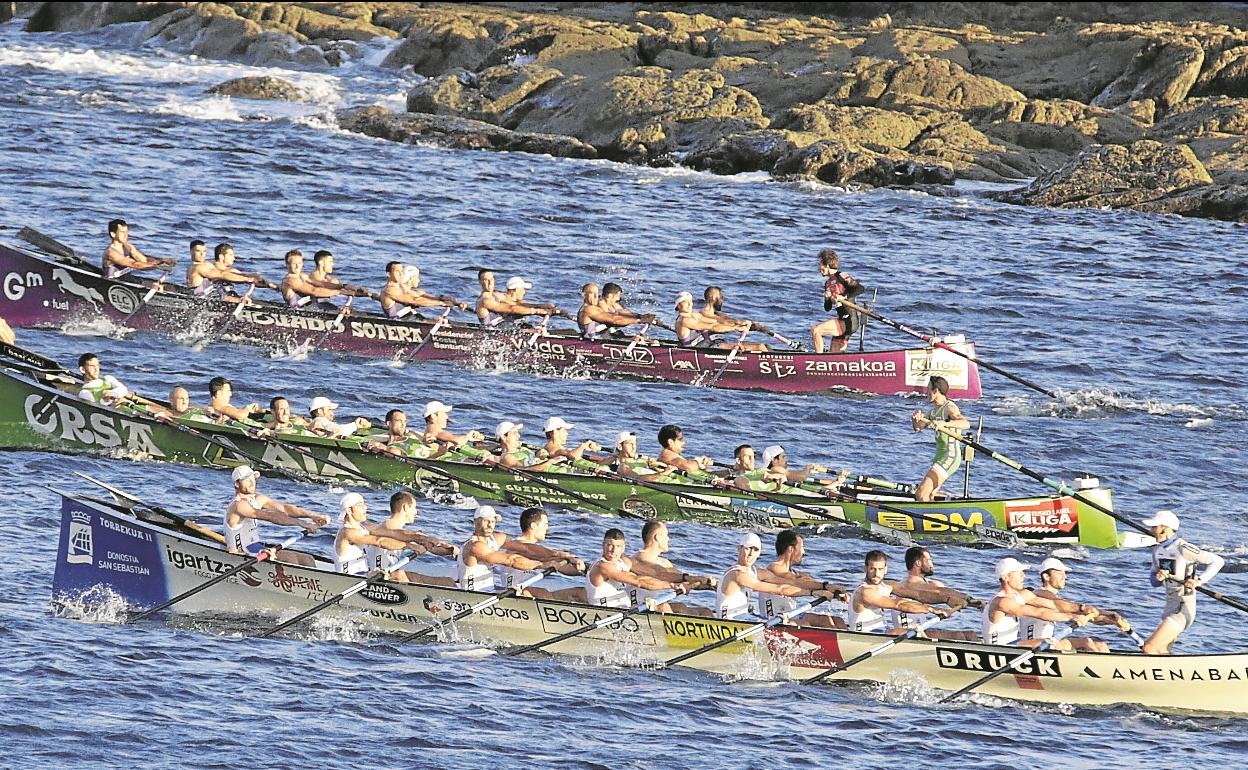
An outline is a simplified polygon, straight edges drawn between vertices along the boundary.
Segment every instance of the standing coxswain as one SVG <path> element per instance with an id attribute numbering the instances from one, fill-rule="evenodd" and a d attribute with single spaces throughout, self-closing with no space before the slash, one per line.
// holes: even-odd
<path id="1" fill-rule="evenodd" d="M 78 360 L 79 371 L 83 375 L 84 381 L 78 395 L 83 399 L 91 402 L 114 406 L 121 403 L 130 395 L 128 390 L 118 379 L 111 375 L 102 375 L 100 361 L 97 354 L 88 352 L 81 355 Z"/>
<path id="2" fill-rule="evenodd" d="M 1071 622 L 1078 626 L 1083 626 L 1096 615 L 1093 607 L 1086 612 L 1067 612 L 1059 610 L 1052 600 L 1040 597 L 1024 588 L 1026 566 L 1012 557 L 1006 557 L 997 564 L 995 572 L 1001 589 L 985 607 L 982 613 L 982 641 L 987 644 L 1034 647 L 1051 638 L 1021 639 L 1020 634 L 1021 622 L 1027 618 L 1053 622 Z M 1069 639 L 1060 639 L 1051 644 L 1052 648 L 1061 651 L 1069 651 L 1073 648 Z"/>
<path id="3" fill-rule="evenodd" d="M 260 474 L 248 466 L 238 466 L 231 472 L 236 495 L 224 513 L 224 526 L 227 549 L 233 553 L 243 553 L 256 556 L 267 547 L 260 536 L 258 522 L 264 521 L 283 526 L 296 526 L 313 533 L 329 521 L 329 517 L 309 511 L 295 505 L 280 503 L 257 491 L 257 480 Z M 273 549 L 273 558 L 279 561 L 309 567 L 316 567 L 316 561 L 311 555 L 283 549 Z"/>
<path id="4" fill-rule="evenodd" d="M 632 606 L 631 588 L 651 590 L 674 590 L 679 594 L 687 594 L 690 586 L 688 582 L 658 579 L 633 572 L 633 561 L 626 554 L 626 537 L 620 529 L 612 528 L 605 532 L 602 545 L 602 556 L 590 566 L 585 575 L 586 600 L 589 605 L 626 609 Z"/>
<path id="5" fill-rule="evenodd" d="M 764 567 L 756 569 L 757 576 L 763 581 L 774 584 L 793 586 L 807 592 L 823 592 L 830 597 L 847 600 L 846 590 L 842 587 L 795 570 L 804 561 L 804 539 L 795 529 L 786 529 L 777 533 L 775 540 L 776 559 Z M 797 608 L 797 603 L 793 596 L 758 590 L 755 594 L 755 615 L 768 620 Z M 805 615 L 799 623 L 803 625 L 830 628 L 846 628 L 845 621 L 830 615 L 812 612 Z"/>
<path id="6" fill-rule="evenodd" d="M 916 493 L 916 500 L 923 502 L 930 501 L 947 479 L 957 471 L 961 463 L 960 443 L 946 435 L 945 431 L 961 431 L 970 429 L 970 422 L 963 415 L 956 404 L 948 398 L 949 384 L 944 377 L 932 376 L 927 387 L 927 397 L 932 406 L 926 413 L 917 410 L 911 414 L 911 421 L 914 431 L 918 432 L 930 427 L 936 432 L 936 455 L 931 466 L 922 480 Z"/>
<path id="7" fill-rule="evenodd" d="M 105 278 L 115 279 L 126 273 L 134 271 L 145 271 L 159 268 L 165 265 L 176 265 L 176 260 L 171 258 L 150 258 L 129 241 L 129 225 L 124 219 L 113 219 L 108 222 L 108 231 L 110 242 L 103 255 L 102 264 L 102 271 Z"/>
<path id="8" fill-rule="evenodd" d="M 1212 580 L 1226 563 L 1222 557 L 1191 545 L 1176 535 L 1181 522 L 1172 511 L 1164 510 L 1143 521 L 1144 525 L 1150 527 L 1157 542 L 1152 551 L 1151 583 L 1154 587 L 1165 586 L 1166 602 L 1160 624 L 1143 646 L 1145 654 L 1170 654 L 1172 646 L 1182 632 L 1191 626 L 1196 616 L 1196 589 Z M 1197 576 L 1197 564 L 1205 565 L 1205 569 Z"/>
<path id="9" fill-rule="evenodd" d="M 856 278 L 839 270 L 839 255 L 831 248 L 821 250 L 818 256 L 820 274 L 825 277 L 823 293 L 823 304 L 825 312 L 836 311 L 834 316 L 813 326 L 811 332 L 815 353 L 823 353 L 825 349 L 824 337 L 831 337 L 830 351 L 835 353 L 844 351 L 857 325 L 857 312 L 840 304 L 839 299 L 854 299 L 866 290 Z"/>
<path id="10" fill-rule="evenodd" d="M 671 582 L 688 584 L 690 590 L 713 590 L 718 586 L 715 576 L 690 575 L 679 570 L 663 554 L 669 550 L 670 544 L 668 527 L 663 521 L 651 520 L 644 524 L 642 530 L 643 546 L 630 557 L 630 569 L 634 574 Z M 675 612 L 687 615 L 711 615 L 710 609 L 678 603 L 664 602 L 655 606 L 654 610 L 666 613 Z M 656 599 L 662 591 L 636 587 L 629 592 L 637 609 L 650 609 L 648 600 Z"/>
<path id="11" fill-rule="evenodd" d="M 392 552 L 407 549 L 417 556 L 425 552 L 424 547 L 418 543 L 408 543 L 388 536 L 372 534 L 367 527 L 367 503 L 359 493 L 351 492 L 343 496 L 340 502 L 341 512 L 341 525 L 335 537 L 334 546 L 335 572 L 355 575 L 368 575 L 375 567 L 367 552 L 366 547 L 374 547 Z"/>

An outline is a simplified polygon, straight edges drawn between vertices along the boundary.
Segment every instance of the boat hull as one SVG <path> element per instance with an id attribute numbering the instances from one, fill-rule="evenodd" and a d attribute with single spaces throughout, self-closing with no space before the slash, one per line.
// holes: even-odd
<path id="1" fill-rule="evenodd" d="M 59 543 L 53 585 L 54 600 L 73 606 L 113 594 L 135 608 L 153 607 L 238 565 L 244 557 L 229 554 L 210 542 L 129 515 L 116 507 L 63 494 Z M 1130 703 L 1161 711 L 1248 715 L 1248 655 L 1238 653 L 1149 657 L 1134 653 L 1046 653 L 981 687 L 978 693 L 1023 701 L 1091 705 Z M 799 680 L 812 677 L 882 643 L 879 635 L 782 625 L 691 659 L 680 665 L 731 677 Z M 251 620 L 266 618 L 255 630 L 314 606 L 355 585 L 359 579 L 322 570 L 262 562 L 173 606 L 172 612 L 225 614 Z M 733 635 L 750 624 L 695 616 L 640 614 L 551 645 L 547 650 L 613 664 L 649 665 Z M 1023 652 L 1018 648 L 919 639 L 906 641 L 829 679 L 839 681 L 859 681 L 956 690 Z M 392 633 L 411 633 L 491 596 L 433 585 L 379 582 L 323 611 L 321 619 Z M 534 644 L 605 618 L 607 609 L 564 602 L 509 598 L 458 622 L 452 632 L 455 639 L 498 645 Z"/>
<path id="2" fill-rule="evenodd" d="M 505 368 L 573 378 L 614 377 L 796 394 L 852 391 L 883 395 L 925 392 L 929 376 L 940 375 L 949 380 L 952 399 L 975 399 L 983 395 L 977 365 L 944 349 L 920 348 L 833 354 L 791 352 L 739 353 L 730 363 L 728 349 L 683 348 L 668 344 L 629 345 L 631 340 L 596 342 L 519 326 L 502 331 L 473 324 L 452 323 L 439 328 L 430 340 L 434 319 L 393 319 L 359 310 L 338 320 L 337 313 L 256 300 L 236 315 L 237 303 L 198 299 L 172 286 L 143 302 L 148 290 L 130 279 L 108 280 L 94 271 L 55 261 L 0 243 L 0 276 L 4 276 L 4 291 L 0 293 L 0 315 L 16 326 L 54 328 L 106 319 L 129 328 L 172 335 L 185 339 L 222 339 L 286 351 L 312 349 L 405 360 L 447 360 L 478 368 Z M 950 341 L 950 345 L 973 358 L 974 344 Z"/>

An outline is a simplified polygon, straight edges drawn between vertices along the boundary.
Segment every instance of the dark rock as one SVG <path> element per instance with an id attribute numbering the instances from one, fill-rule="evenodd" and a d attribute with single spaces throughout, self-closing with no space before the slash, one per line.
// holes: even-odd
<path id="1" fill-rule="evenodd" d="M 302 91 L 286 80 L 270 76 L 250 76 L 230 80 L 208 89 L 210 94 L 242 98 L 292 101 L 303 101 L 307 97 Z"/>

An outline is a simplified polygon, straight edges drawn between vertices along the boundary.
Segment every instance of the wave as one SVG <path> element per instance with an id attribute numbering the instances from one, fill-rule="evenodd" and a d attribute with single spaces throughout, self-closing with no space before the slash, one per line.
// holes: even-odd
<path id="1" fill-rule="evenodd" d="M 1169 402 L 1144 398 L 1108 389 L 1089 389 L 1069 392 L 1058 390 L 1056 399 L 1041 400 L 1030 396 L 1013 396 L 1003 398 L 998 406 L 992 408 L 993 413 L 1007 416 L 1054 417 L 1069 419 L 1100 419 L 1129 414 L 1136 414 L 1188 418 L 1184 426 L 1191 429 L 1207 427 L 1217 419 L 1241 420 L 1248 419 L 1248 409 L 1238 405 L 1218 406 L 1203 406 L 1194 404 Z"/>

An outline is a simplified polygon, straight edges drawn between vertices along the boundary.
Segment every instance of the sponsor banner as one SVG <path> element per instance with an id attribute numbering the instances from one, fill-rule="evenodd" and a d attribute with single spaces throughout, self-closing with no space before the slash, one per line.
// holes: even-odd
<path id="1" fill-rule="evenodd" d="M 1006 501 L 1005 506 L 1005 516 L 1008 528 L 1031 539 L 1077 542 L 1079 535 L 1079 524 L 1077 502 L 1069 496 L 1055 499 L 1028 501 Z"/>
<path id="2" fill-rule="evenodd" d="M 941 349 L 929 349 L 927 350 L 907 350 L 905 356 L 905 376 L 907 385 L 918 388 L 925 388 L 931 375 L 945 377 L 952 389 L 966 389 L 969 383 L 969 367 L 966 360 L 949 351 Z"/>
<path id="3" fill-rule="evenodd" d="M 965 527 L 976 526 L 998 527 L 996 520 L 991 512 L 984 508 L 975 506 L 955 506 L 945 505 L 930 508 L 910 503 L 898 503 L 898 505 L 923 515 L 925 519 L 919 519 L 905 514 L 882 510 L 872 507 L 868 502 L 867 517 L 869 522 L 897 530 L 924 534 L 929 533 L 951 534 L 966 533 Z"/>
<path id="4" fill-rule="evenodd" d="M 1027 653 L 1026 649 L 986 652 L 964 649 L 948 648 L 937 646 L 935 650 L 939 667 L 946 669 L 954 669 L 986 674 L 1000 668 Z M 1041 677 L 1062 677 L 1059 659 L 1057 655 L 1038 654 L 1023 662 L 1008 672 L 1018 675 Z"/>
<path id="5" fill-rule="evenodd" d="M 153 440 L 151 434 L 152 426 L 138 420 L 130 420 L 118 413 L 93 407 L 86 402 L 63 393 L 39 391 L 27 395 L 23 405 L 27 426 L 54 441 L 61 441 L 94 449 L 109 450 L 121 449 L 131 453 L 138 453 L 153 457 L 162 458 L 166 456 Z"/>
<path id="6" fill-rule="evenodd" d="M 826 668 L 843 663 L 845 658 L 839 646 L 840 635 L 834 631 L 795 626 L 785 627 L 783 633 L 765 635 L 769 649 L 775 658 L 786 658 L 793 664 L 812 667 L 822 667 Z"/>
<path id="7" fill-rule="evenodd" d="M 624 610 L 616 608 L 556 605 L 543 603 L 538 605 L 537 612 L 543 631 L 553 636 L 585 627 Z M 651 646 L 655 644 L 655 638 L 648 619 L 643 616 L 631 615 L 613 624 L 581 634 L 584 638 L 624 642 Z"/>
<path id="8" fill-rule="evenodd" d="M 465 601 L 449 597 L 436 598 L 427 592 L 421 599 L 421 604 L 425 611 L 435 617 L 445 620 L 454 615 L 467 610 L 475 604 L 489 597 L 483 594 L 478 595 L 482 598 Z M 526 602 L 517 607 L 500 602 L 479 611 L 473 615 L 511 623 L 529 623 L 532 618 L 531 604 Z M 421 625 L 427 625 L 429 618 L 425 618 Z"/>
<path id="9" fill-rule="evenodd" d="M 686 617 L 673 617 L 665 615 L 661 618 L 668 647 L 675 649 L 694 649 L 729 638 L 742 628 L 738 625 L 716 620 Z M 720 649 L 730 652 L 739 651 L 752 642 L 747 640 L 727 645 Z"/>
<path id="10" fill-rule="evenodd" d="M 142 606 L 158 604 L 169 598 L 163 562 L 154 534 L 126 520 L 63 498 L 59 551 L 54 582 L 54 593 L 79 593 L 101 583 L 109 585 L 130 603 Z"/>

